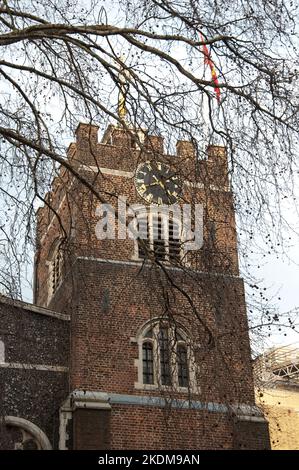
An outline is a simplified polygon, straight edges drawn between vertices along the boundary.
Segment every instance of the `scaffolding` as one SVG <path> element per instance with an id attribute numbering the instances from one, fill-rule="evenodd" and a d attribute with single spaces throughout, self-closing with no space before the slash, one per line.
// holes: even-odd
<path id="1" fill-rule="evenodd" d="M 256 377 L 264 382 L 270 382 L 283 381 L 285 382 L 290 381 L 299 383 L 299 348 L 295 345 L 290 345 L 277 348 L 272 348 L 257 358 L 254 364 L 254 370 Z"/>

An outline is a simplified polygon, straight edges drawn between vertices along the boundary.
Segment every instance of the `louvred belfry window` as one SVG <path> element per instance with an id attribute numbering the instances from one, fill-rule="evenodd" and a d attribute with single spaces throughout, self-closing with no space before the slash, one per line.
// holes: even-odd
<path id="1" fill-rule="evenodd" d="M 149 231 L 148 216 L 147 214 L 143 214 L 139 216 L 138 215 L 137 223 L 137 227 L 139 235 L 138 246 L 138 257 L 143 259 L 147 258 L 150 247 L 149 242 L 150 244 Z"/>
<path id="2" fill-rule="evenodd" d="M 179 260 L 180 258 L 181 249 L 180 236 L 178 224 L 172 219 L 169 219 L 169 230 L 168 234 L 169 250 L 169 259 L 172 260 Z"/>
<path id="3" fill-rule="evenodd" d="M 145 214 L 137 215 L 137 225 L 139 237 L 138 242 L 138 258 L 145 259 L 152 253 L 157 261 L 165 262 L 163 261 L 172 262 L 180 260 L 181 256 L 181 245 L 179 224 L 171 218 L 162 214 Z"/>
<path id="4" fill-rule="evenodd" d="M 166 258 L 166 237 L 165 233 L 163 229 L 163 223 L 162 218 L 159 214 L 157 217 L 153 217 L 153 248 L 155 259 L 159 260 L 160 261 L 164 261 Z"/>

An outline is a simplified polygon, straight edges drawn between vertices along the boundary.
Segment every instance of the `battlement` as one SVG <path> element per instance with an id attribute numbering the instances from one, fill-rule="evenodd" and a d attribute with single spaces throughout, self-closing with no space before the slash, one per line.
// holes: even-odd
<path id="1" fill-rule="evenodd" d="M 109 125 L 99 142 L 98 135 L 99 127 L 92 124 L 80 123 L 75 132 L 76 140 L 70 144 L 67 150 L 67 161 L 75 168 L 76 172 L 88 179 L 91 174 L 96 171 L 100 173 L 115 175 L 119 173 L 133 179 L 137 167 L 139 163 L 146 160 L 155 161 L 163 161 L 173 167 L 175 171 L 186 184 L 197 185 L 210 191 L 229 191 L 228 169 L 226 147 L 209 145 L 206 152 L 207 158 L 203 160 L 198 158 L 196 144 L 186 140 L 178 140 L 176 144 L 176 154 L 164 154 L 164 138 L 160 136 L 149 135 L 146 129 L 123 128 L 113 125 Z M 58 210 L 61 202 L 66 192 L 73 184 L 75 177 L 65 167 L 61 166 L 57 176 L 53 179 L 51 191 L 46 194 L 45 198 L 46 204 L 37 210 L 38 230 L 38 240 L 47 226 L 54 215 L 49 208 L 50 205 L 54 210 Z"/>
<path id="2" fill-rule="evenodd" d="M 195 142 L 183 140 L 178 140 L 176 146 L 176 154 L 169 154 L 164 152 L 164 140 L 163 136 L 149 135 L 146 129 L 134 129 L 129 127 L 125 129 L 114 125 L 109 125 L 99 142 L 98 137 L 98 126 L 80 123 L 75 131 L 76 141 L 70 144 L 67 153 L 68 160 L 74 165 L 80 166 L 85 165 L 92 167 L 107 168 L 114 170 L 129 171 L 134 172 L 139 162 L 147 160 L 158 160 L 176 166 L 176 170 L 180 173 L 183 179 L 195 180 L 197 176 L 202 184 L 222 188 L 227 191 L 229 186 L 227 156 L 226 147 L 209 145 L 206 150 L 206 159 L 201 159 Z"/>
<path id="3" fill-rule="evenodd" d="M 76 139 L 76 143 L 71 143 L 69 147 L 68 154 L 72 155 L 76 146 L 88 142 L 91 149 L 95 145 L 101 145 L 119 147 L 124 147 L 133 150 L 141 150 L 151 152 L 157 152 L 164 155 L 164 137 L 154 135 L 150 135 L 146 129 L 135 129 L 131 127 L 125 128 L 110 124 L 104 133 L 99 143 L 98 134 L 99 126 L 84 123 L 80 123 L 75 131 Z M 176 146 L 177 151 L 175 156 L 183 156 L 194 157 L 196 154 L 196 144 L 187 140 L 178 140 Z M 225 147 L 217 145 L 209 145 L 207 149 L 208 158 L 226 158 L 226 151 Z"/>

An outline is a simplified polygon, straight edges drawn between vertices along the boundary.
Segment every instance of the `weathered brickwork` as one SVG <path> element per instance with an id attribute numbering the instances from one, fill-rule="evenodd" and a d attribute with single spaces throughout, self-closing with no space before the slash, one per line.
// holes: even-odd
<path id="1" fill-rule="evenodd" d="M 95 449 L 102 450 L 111 448 L 110 419 L 110 411 L 104 411 L 79 409 L 73 412 L 73 444 L 75 449 L 80 450 L 90 450 Z"/>
<path id="2" fill-rule="evenodd" d="M 182 141 L 178 142 L 175 155 L 164 155 L 162 137 L 145 135 L 141 152 L 132 134 L 114 126 L 109 126 L 100 144 L 97 139 L 97 127 L 80 124 L 76 132 L 76 142 L 70 145 L 67 154 L 67 162 L 73 170 L 61 169 L 46 199 L 59 216 L 59 220 L 46 205 L 38 210 L 37 247 L 35 262 L 35 302 L 40 306 L 70 317 L 69 330 L 66 322 L 56 319 L 57 324 L 64 324 L 62 329 L 50 326 L 36 314 L 35 327 L 39 333 L 34 340 L 27 334 L 26 342 L 32 346 L 40 339 L 45 363 L 70 366 L 65 383 L 59 382 L 65 375 L 47 371 L 41 378 L 41 391 L 53 376 L 46 402 L 52 404 L 52 413 L 46 405 L 44 413 L 37 420 L 56 447 L 59 436 L 57 426 L 60 418 L 60 448 L 91 449 L 215 449 L 245 448 L 243 435 L 250 431 L 249 448 L 266 448 L 268 444 L 267 424 L 255 406 L 243 280 L 239 277 L 237 243 L 233 199 L 229 187 L 226 152 L 224 148 L 215 146 L 209 147 L 207 160 L 199 161 L 192 143 Z M 165 162 L 178 174 L 183 184 L 181 203 L 201 203 L 203 207 L 203 245 L 200 250 L 188 253 L 181 263 L 155 265 L 150 258 L 145 262 L 139 259 L 136 241 L 130 239 L 100 240 L 96 237 L 97 207 L 100 202 L 108 202 L 117 210 L 117 196 L 124 196 L 129 204 L 146 204 L 135 189 L 134 177 L 138 164 L 150 160 Z M 180 331 L 189 347 L 189 387 L 179 387 L 173 378 L 177 372 L 177 362 L 171 362 L 172 386 L 159 384 L 155 370 L 155 383 L 145 387 L 142 374 L 142 334 L 148 325 L 154 326 L 158 321 Z M 30 360 L 37 360 L 39 348 L 31 352 Z M 26 362 L 20 348 L 19 353 L 21 362 Z M 23 329 L 30 332 L 30 325 L 24 324 Z"/>
<path id="3" fill-rule="evenodd" d="M 231 449 L 233 428 L 231 419 L 226 416 L 219 416 L 215 413 L 201 413 L 189 410 L 173 410 L 169 411 L 162 409 L 138 407 L 129 407 L 114 406 L 111 421 L 111 434 L 113 438 L 112 448 L 119 449 L 176 449 Z M 126 432 L 126 429 L 130 429 L 130 432 Z"/>
<path id="4" fill-rule="evenodd" d="M 85 181 L 101 196 L 101 200 L 80 182 L 63 169 L 60 176 L 55 179 L 52 192 L 47 196 L 52 206 L 58 212 L 63 223 L 63 231 L 60 222 L 50 209 L 46 206 L 38 211 L 38 232 L 36 262 L 36 302 L 40 305 L 47 306 L 51 300 L 48 295 L 50 262 L 56 240 L 68 237 L 64 249 L 67 263 L 70 267 L 77 256 L 93 256 L 106 259 L 130 260 L 136 257 L 133 240 L 98 240 L 96 236 L 96 225 L 99 219 L 96 215 L 96 206 L 103 200 L 118 209 L 116 196 L 120 195 L 126 198 L 128 204 L 136 203 L 144 205 L 144 201 L 135 190 L 134 178 L 137 165 L 142 161 L 160 160 L 168 163 L 179 174 L 182 181 L 189 182 L 184 185 L 182 202 L 191 204 L 200 203 L 204 205 L 204 233 L 206 242 L 203 249 L 186 256 L 186 262 L 199 270 L 212 271 L 238 274 L 238 265 L 234 214 L 232 194 L 228 191 L 226 155 L 222 147 L 209 148 L 209 158 L 205 161 L 197 161 L 187 142 L 180 142 L 177 147 L 178 155 L 166 155 L 158 153 L 156 149 L 162 150 L 162 138 L 152 148 L 151 144 L 141 152 L 126 146 L 126 134 L 122 132 L 123 137 L 114 138 L 113 145 L 94 142 L 96 127 L 91 129 L 91 142 L 85 125 L 79 125 L 77 132 L 77 143 L 71 145 L 68 156 L 69 162 Z M 214 222 L 217 250 L 208 244 L 210 222 Z"/>
<path id="5" fill-rule="evenodd" d="M 72 308 L 72 343 L 74 364 L 71 375 L 72 389 L 78 388 L 123 393 L 134 392 L 134 384 L 137 380 L 137 371 L 133 361 L 138 358 L 138 345 L 134 340 L 143 324 L 149 319 L 163 316 L 165 305 L 162 289 L 168 284 L 159 275 L 149 268 L 144 268 L 140 273 L 140 266 L 129 266 L 95 261 L 79 260 L 73 270 L 77 280 L 76 290 L 80 303 Z M 194 342 L 198 344 L 197 352 L 200 362 L 205 362 L 205 375 L 200 384 L 202 396 L 206 388 L 206 398 L 211 401 L 225 401 L 254 403 L 250 359 L 242 280 L 232 278 L 229 282 L 221 276 L 198 275 L 194 281 L 185 278 L 182 274 L 174 272 L 173 277 L 178 285 L 192 293 L 192 287 L 197 286 L 197 296 L 193 295 L 193 301 L 205 314 L 205 320 L 215 336 L 224 337 L 218 343 L 223 349 L 217 352 L 213 346 L 204 345 L 200 347 L 201 342 L 207 341 L 206 333 L 200 325 L 196 325 L 190 307 L 178 292 L 174 292 L 173 307 L 177 309 L 176 318 L 194 338 Z M 205 292 L 217 289 L 225 290 L 226 296 L 222 297 L 221 312 L 217 312 L 213 304 L 214 296 L 209 297 Z M 237 332 L 238 343 L 234 340 Z M 223 387 L 225 379 L 227 386 Z"/>
<path id="6" fill-rule="evenodd" d="M 215 412 L 176 409 L 172 410 L 163 408 L 113 405 L 112 412 L 91 410 L 83 412 L 76 429 L 77 449 L 106 449 L 125 450 L 129 449 L 158 450 L 185 449 L 202 450 L 255 449 L 260 450 L 269 449 L 267 427 L 264 423 L 237 422 L 233 416 L 219 414 Z"/>

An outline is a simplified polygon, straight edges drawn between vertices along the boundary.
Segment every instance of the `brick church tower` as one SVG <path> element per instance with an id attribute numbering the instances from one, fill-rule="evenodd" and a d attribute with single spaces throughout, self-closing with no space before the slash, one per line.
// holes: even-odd
<path id="1" fill-rule="evenodd" d="M 226 153 L 223 147 L 209 146 L 206 160 L 199 160 L 192 144 L 186 141 L 178 141 L 176 156 L 164 153 L 163 138 L 110 125 L 99 144 L 97 126 L 80 124 L 76 132 L 76 140 L 68 149 L 66 164 L 54 180 L 52 190 L 46 197 L 46 204 L 38 210 L 37 249 L 35 261 L 35 304 L 70 317 L 70 350 L 68 366 L 68 393 L 60 407 L 59 448 L 66 449 L 193 449 L 268 448 L 267 424 L 255 403 L 243 282 L 239 276 L 237 245 L 233 201 L 229 185 Z M 184 228 L 175 216 L 152 215 L 150 208 L 174 204 L 188 206 L 194 215 L 195 207 L 202 207 L 202 243 L 195 249 L 185 249 L 190 241 L 183 237 Z M 139 230 L 139 238 L 127 236 L 126 225 L 117 225 L 118 215 L 126 205 L 127 223 Z M 105 237 L 98 234 L 104 220 L 108 220 Z M 143 205 L 136 216 L 130 208 L 135 204 Z M 109 204 L 112 210 L 101 212 L 102 203 Z M 192 229 L 196 229 L 193 215 Z"/>

